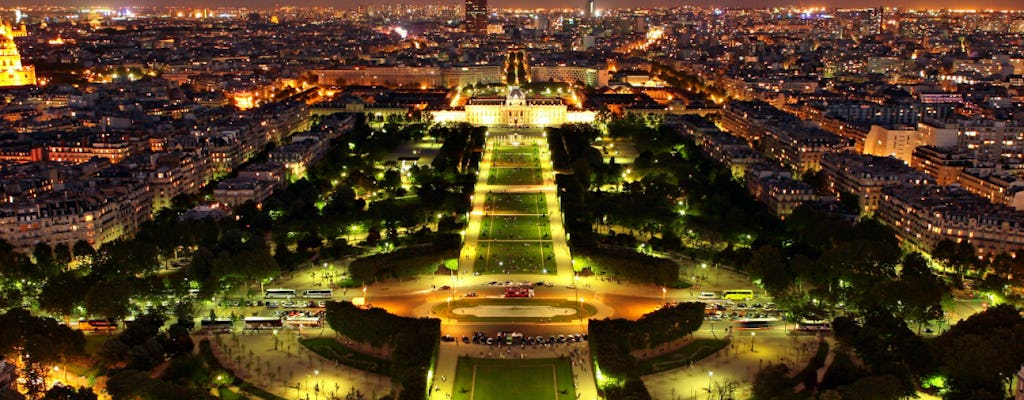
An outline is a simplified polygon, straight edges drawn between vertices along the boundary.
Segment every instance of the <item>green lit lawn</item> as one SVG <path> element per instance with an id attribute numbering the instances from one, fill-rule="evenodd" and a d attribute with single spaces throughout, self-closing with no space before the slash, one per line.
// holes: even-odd
<path id="1" fill-rule="evenodd" d="M 526 273 L 542 273 L 555 274 L 556 270 L 551 242 L 547 241 L 539 242 L 494 242 L 480 241 L 479 246 L 479 256 L 474 271 L 478 271 L 483 274 Z"/>
<path id="2" fill-rule="evenodd" d="M 460 358 L 456 371 L 453 399 L 460 400 L 517 400 L 521 399 L 540 400 L 575 400 L 576 396 L 573 384 L 571 365 L 567 359 L 517 359 L 513 360 Z"/>
<path id="3" fill-rule="evenodd" d="M 480 240 L 550 240 L 550 232 L 547 215 L 525 215 L 523 216 L 490 216 L 483 219 L 481 227 Z"/>
<path id="4" fill-rule="evenodd" d="M 496 214 L 546 214 L 547 210 L 545 197 L 543 193 L 488 193 L 485 199 L 485 212 Z"/>
<path id="5" fill-rule="evenodd" d="M 491 185 L 538 185 L 543 183 L 541 168 L 491 168 L 487 183 Z"/>
<path id="6" fill-rule="evenodd" d="M 496 148 L 493 154 L 493 166 L 498 167 L 514 168 L 517 167 L 534 167 L 538 166 L 540 159 L 538 150 L 535 146 L 523 147 L 501 146 Z"/>

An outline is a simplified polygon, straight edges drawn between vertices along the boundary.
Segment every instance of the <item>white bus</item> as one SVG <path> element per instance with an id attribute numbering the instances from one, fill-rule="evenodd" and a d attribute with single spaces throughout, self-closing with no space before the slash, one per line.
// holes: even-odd
<path id="1" fill-rule="evenodd" d="M 801 320 L 797 325 L 797 330 L 804 332 L 820 332 L 831 331 L 831 326 L 830 322 L 822 320 Z"/>
<path id="2" fill-rule="evenodd" d="M 246 317 L 244 320 L 244 328 L 252 330 L 271 329 L 278 328 L 283 326 L 282 321 L 280 317 Z"/>
<path id="3" fill-rule="evenodd" d="M 294 317 L 286 317 L 283 322 L 285 326 L 290 327 L 295 327 L 299 328 L 304 327 L 320 327 L 322 324 L 322 319 L 319 317 L 312 317 L 296 316 Z"/>
<path id="4" fill-rule="evenodd" d="M 265 292 L 265 298 L 272 299 L 270 298 L 287 299 L 291 299 L 296 297 L 296 291 L 293 289 L 267 289 Z"/>
<path id="5" fill-rule="evenodd" d="M 307 289 L 303 291 L 303 298 L 312 299 L 330 299 L 333 295 L 333 289 Z"/>

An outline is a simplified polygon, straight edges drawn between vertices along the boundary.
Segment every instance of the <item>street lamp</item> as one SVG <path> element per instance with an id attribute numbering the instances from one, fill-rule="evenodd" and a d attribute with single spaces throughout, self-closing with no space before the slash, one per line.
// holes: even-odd
<path id="1" fill-rule="evenodd" d="M 662 302 L 663 304 L 667 304 L 666 297 L 667 289 L 664 287 L 662 287 Z"/>
<path id="2" fill-rule="evenodd" d="M 711 397 L 712 389 L 712 381 L 713 371 L 709 371 L 708 373 L 709 379 L 708 384 L 708 388 L 709 398 Z"/>
<path id="3" fill-rule="evenodd" d="M 754 350 L 754 341 L 756 334 L 756 332 L 751 332 L 751 346 L 750 351 L 753 352 Z"/>
<path id="4" fill-rule="evenodd" d="M 277 329 L 273 329 L 272 334 L 273 332 L 274 340 L 274 350 L 278 350 L 278 331 Z"/>
<path id="5" fill-rule="evenodd" d="M 364 301 L 364 304 L 368 305 L 370 303 L 367 301 L 367 297 L 366 295 L 367 291 L 367 287 L 364 285 L 362 289 Z"/>

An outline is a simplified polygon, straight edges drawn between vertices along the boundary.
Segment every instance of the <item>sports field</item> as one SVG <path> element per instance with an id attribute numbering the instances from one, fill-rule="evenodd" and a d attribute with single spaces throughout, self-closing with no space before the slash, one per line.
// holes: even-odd
<path id="1" fill-rule="evenodd" d="M 547 214 L 546 200 L 543 193 L 511 193 L 494 192 L 486 194 L 484 211 L 487 213 L 500 214 Z"/>
<path id="2" fill-rule="evenodd" d="M 491 359 L 459 358 L 454 385 L 453 399 L 461 400 L 576 400 L 571 364 L 568 359 Z"/>
<path id="3" fill-rule="evenodd" d="M 516 215 L 494 216 L 492 215 L 484 218 L 481 227 L 480 240 L 550 240 L 550 232 L 547 215 Z"/>
<path id="4" fill-rule="evenodd" d="M 493 274 L 542 273 L 553 274 L 557 273 L 553 256 L 552 243 L 548 241 L 530 242 L 513 242 L 479 241 L 478 259 L 473 270 L 485 274 Z"/>
<path id="5" fill-rule="evenodd" d="M 542 169 L 538 168 L 491 168 L 487 183 L 491 185 L 538 185 L 543 183 L 542 174 Z"/>

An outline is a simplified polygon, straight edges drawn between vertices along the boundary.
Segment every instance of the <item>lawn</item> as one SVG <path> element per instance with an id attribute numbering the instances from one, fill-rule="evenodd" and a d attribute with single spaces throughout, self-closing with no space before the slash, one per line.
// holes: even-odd
<path id="1" fill-rule="evenodd" d="M 526 273 L 541 273 L 556 274 L 556 269 L 551 242 L 547 241 L 533 242 L 509 242 L 479 241 L 479 256 L 474 270 L 483 274 Z"/>
<path id="2" fill-rule="evenodd" d="M 571 365 L 568 359 L 520 359 L 512 360 L 490 359 L 460 358 L 458 363 L 453 394 L 452 398 L 456 400 L 511 400 L 524 399 L 539 400 L 543 399 L 564 400 L 576 400 Z"/>
<path id="3" fill-rule="evenodd" d="M 538 166 L 540 160 L 539 153 L 536 147 L 532 146 L 528 147 L 522 147 L 502 146 L 495 149 L 493 156 L 493 166 L 510 168 L 521 167 L 534 167 Z"/>
<path id="4" fill-rule="evenodd" d="M 641 375 L 646 375 L 684 366 L 707 357 L 725 347 L 729 342 L 723 339 L 697 339 L 675 351 L 663 354 L 644 360 L 639 360 L 638 367 Z"/>
<path id="5" fill-rule="evenodd" d="M 492 193 L 486 194 L 484 211 L 488 213 L 499 214 L 547 214 L 546 200 L 543 193 Z"/>
<path id="6" fill-rule="evenodd" d="M 324 337 L 319 338 L 312 338 L 299 340 L 301 344 L 316 353 L 328 359 L 354 368 L 379 374 L 386 375 L 390 373 L 390 360 L 382 359 L 355 351 L 334 338 Z"/>
<path id="7" fill-rule="evenodd" d="M 538 185 L 543 183 L 541 168 L 491 168 L 487 183 L 491 185 Z"/>
<path id="8" fill-rule="evenodd" d="M 480 240 L 550 240 L 550 232 L 547 215 L 501 216 L 492 216 L 485 217 L 482 222 L 480 236 Z"/>

